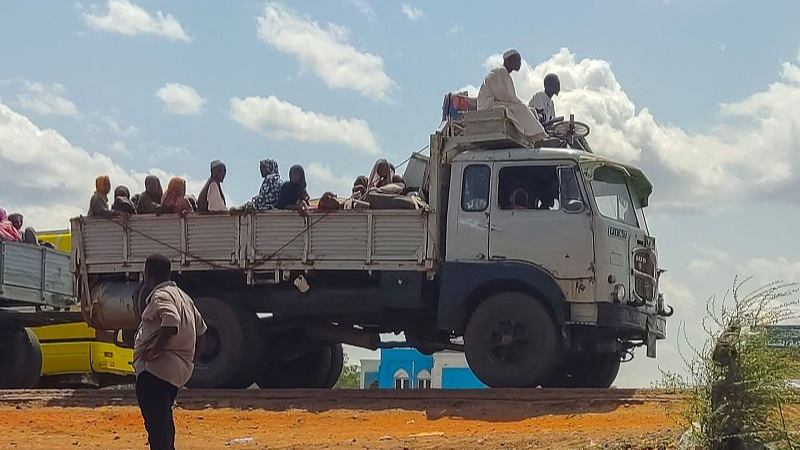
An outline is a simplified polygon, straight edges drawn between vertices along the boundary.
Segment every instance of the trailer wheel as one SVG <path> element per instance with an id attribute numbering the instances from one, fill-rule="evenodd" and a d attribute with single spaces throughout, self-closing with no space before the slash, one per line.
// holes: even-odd
<path id="1" fill-rule="evenodd" d="M 258 318 L 255 313 L 240 305 L 209 297 L 201 297 L 194 300 L 208 328 L 201 347 L 192 377 L 186 385 L 191 388 L 243 388 L 252 385 L 257 375 L 257 360 L 261 354 L 262 340 Z"/>
<path id="2" fill-rule="evenodd" d="M 0 333 L 0 373 L 0 389 L 13 389 L 34 388 L 38 383 L 41 375 L 42 363 L 42 357 L 40 345 L 37 337 L 30 329 L 15 326 Z"/>
<path id="3" fill-rule="evenodd" d="M 563 388 L 592 388 L 607 389 L 613 384 L 619 372 L 621 361 L 621 356 L 618 352 L 609 354 L 583 354 L 572 358 L 567 362 L 561 365 L 546 381 L 542 383 L 542 387 Z"/>
<path id="4" fill-rule="evenodd" d="M 551 370 L 557 358 L 559 346 L 557 329 L 548 311 L 540 302 L 528 295 L 516 292 L 506 292 L 492 296 L 479 305 L 472 314 L 468 322 L 465 333 L 465 351 L 468 364 L 480 381 L 491 387 L 536 387 Z"/>
<path id="5" fill-rule="evenodd" d="M 331 352 L 331 361 L 329 370 L 325 380 L 321 387 L 325 389 L 330 389 L 334 387 L 340 378 L 344 365 L 344 354 L 342 344 L 337 343 L 330 346 Z"/>
<path id="6" fill-rule="evenodd" d="M 315 346 L 308 352 L 296 358 L 280 363 L 267 362 L 257 383 L 261 388 L 284 389 L 311 388 L 323 388 L 331 376 L 333 353 L 331 345 L 323 344 Z"/>

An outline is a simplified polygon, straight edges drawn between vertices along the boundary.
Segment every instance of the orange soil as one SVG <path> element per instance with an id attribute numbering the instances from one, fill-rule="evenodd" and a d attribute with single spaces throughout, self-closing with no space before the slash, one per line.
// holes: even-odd
<path id="1" fill-rule="evenodd" d="M 184 450 L 239 448 L 248 449 L 460 449 L 556 449 L 605 448 L 645 449 L 671 448 L 682 430 L 676 421 L 678 403 L 658 403 L 645 401 L 597 409 L 593 412 L 558 411 L 552 408 L 536 411 L 534 406 L 524 415 L 500 405 L 463 414 L 471 405 L 459 405 L 460 413 L 448 415 L 448 410 L 402 410 L 398 409 L 363 411 L 347 409 L 331 409 L 320 412 L 292 409 L 285 411 L 270 411 L 258 409 L 177 409 L 175 415 L 177 430 L 177 449 Z M 97 408 L 28 406 L 0 406 L 0 448 L 35 450 L 81 449 L 146 449 L 146 438 L 138 409 L 132 406 L 102 407 Z M 234 438 L 254 438 L 248 443 L 229 443 Z"/>

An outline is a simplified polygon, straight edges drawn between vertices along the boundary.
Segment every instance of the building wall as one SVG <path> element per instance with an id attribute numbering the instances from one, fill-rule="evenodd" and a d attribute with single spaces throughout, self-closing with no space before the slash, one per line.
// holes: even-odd
<path id="1" fill-rule="evenodd" d="M 468 389 L 487 388 L 475 376 L 469 368 L 463 353 L 446 351 L 437 353 L 431 356 L 422 355 L 414 349 L 383 349 L 381 353 L 381 360 L 361 360 L 361 389 L 368 389 L 373 382 L 377 381 L 380 389 L 395 389 L 395 375 L 401 370 L 408 375 L 409 383 L 409 388 L 416 389 L 423 387 L 419 376 L 430 378 L 430 387 L 437 389 Z"/>
<path id="2" fill-rule="evenodd" d="M 424 370 L 431 373 L 433 365 L 433 357 L 429 356 L 423 355 L 414 349 L 385 349 L 381 351 L 381 358 L 379 372 L 379 387 L 383 389 L 391 389 L 395 388 L 395 374 L 400 370 L 405 371 L 408 375 L 411 388 L 417 388 L 417 377 L 420 371 Z"/>

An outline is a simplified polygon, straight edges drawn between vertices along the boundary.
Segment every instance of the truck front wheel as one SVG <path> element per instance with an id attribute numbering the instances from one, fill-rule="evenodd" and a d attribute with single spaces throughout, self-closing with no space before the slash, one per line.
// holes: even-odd
<path id="1" fill-rule="evenodd" d="M 517 292 L 505 292 L 493 296 L 487 299 L 476 308 L 470 317 L 465 332 L 465 354 L 470 367 L 480 381 L 489 386 L 498 388 L 513 387 L 536 387 L 552 369 L 559 350 L 558 332 L 549 312 L 541 303 L 531 296 Z"/>
<path id="2" fill-rule="evenodd" d="M 207 331 L 200 346 L 193 374 L 187 386 L 191 388 L 243 388 L 252 385 L 257 375 L 257 361 L 261 354 L 262 339 L 257 315 L 243 306 L 209 297 L 200 297 L 194 300 L 207 326 Z"/>
<path id="3" fill-rule="evenodd" d="M 583 354 L 571 357 L 568 361 L 561 364 L 546 381 L 542 383 L 542 387 L 563 388 L 594 388 L 607 389 L 613 384 L 619 372 L 622 356 L 618 353 L 609 353 L 607 354 Z"/>
<path id="4" fill-rule="evenodd" d="M 29 329 L 16 326 L 12 326 L 0 332 L 0 370 L 0 389 L 16 389 L 33 388 L 39 383 L 42 367 L 42 357 L 40 345 L 37 336 Z"/>

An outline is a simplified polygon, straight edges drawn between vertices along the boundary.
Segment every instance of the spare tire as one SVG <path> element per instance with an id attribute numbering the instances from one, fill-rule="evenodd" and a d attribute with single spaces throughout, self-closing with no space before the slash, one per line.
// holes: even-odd
<path id="1" fill-rule="evenodd" d="M 37 337 L 30 329 L 14 326 L 0 332 L 0 370 L 0 389 L 15 389 L 34 388 L 38 383 L 41 375 L 42 365 L 42 357 L 40 345 Z"/>
<path id="2" fill-rule="evenodd" d="M 253 363 L 261 354 L 262 341 L 257 314 L 242 305 L 226 302 L 210 297 L 200 297 L 194 300 L 208 328 L 199 352 L 193 374 L 187 386 L 191 388 L 244 388 L 253 384 L 257 376 L 258 365 Z"/>
<path id="3" fill-rule="evenodd" d="M 332 375 L 332 358 L 334 353 L 330 344 L 321 344 L 314 346 L 307 352 L 296 358 L 285 361 L 264 361 L 264 367 L 257 383 L 262 388 L 284 389 L 307 388 L 324 388 Z M 334 383 L 338 380 L 338 375 Z"/>

